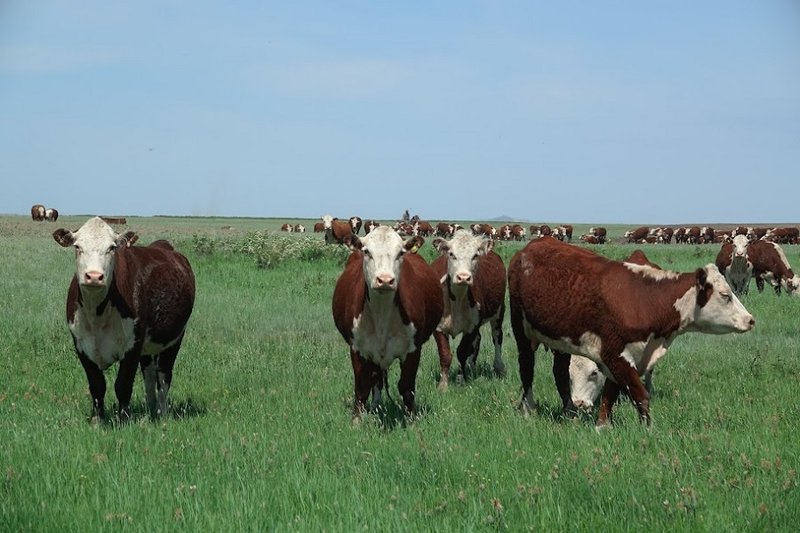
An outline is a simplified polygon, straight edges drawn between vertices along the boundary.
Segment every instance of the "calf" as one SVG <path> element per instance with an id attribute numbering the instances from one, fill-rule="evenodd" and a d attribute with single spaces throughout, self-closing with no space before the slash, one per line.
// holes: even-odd
<path id="1" fill-rule="evenodd" d="M 137 366 L 141 366 L 145 384 L 146 402 L 151 416 L 166 413 L 173 368 L 193 306 L 195 294 L 195 279 L 189 262 L 166 241 L 159 240 L 145 247 L 131 246 L 137 235 L 130 231 L 118 236 L 99 216 L 91 219 L 75 232 L 59 229 L 52 234 L 57 243 L 65 247 L 74 246 L 76 253 L 76 270 L 67 293 L 66 316 L 77 354 L 86 374 L 92 399 L 92 419 L 101 419 L 105 416 L 104 401 L 106 386 L 103 371 L 118 361 L 119 367 L 115 384 L 119 418 L 123 420 L 130 418 L 130 402 Z"/>
<path id="2" fill-rule="evenodd" d="M 765 281 L 773 286 L 776 294 L 780 294 L 782 287 L 788 294 L 800 295 L 800 279 L 794 273 L 781 247 L 776 243 L 764 240 L 750 242 L 747 249 L 748 260 L 752 265 L 752 275 L 755 279 L 758 292 L 763 292 Z"/>
<path id="3" fill-rule="evenodd" d="M 723 244 L 716 258 L 715 263 L 717 267 L 724 275 L 729 284 L 735 293 L 740 296 L 748 293 L 749 285 L 753 270 L 753 265 L 748 258 L 748 248 L 749 242 L 746 235 L 742 234 L 737 234 L 731 242 L 727 242 Z"/>
<path id="4" fill-rule="evenodd" d="M 389 226 L 379 226 L 362 239 L 354 235 L 348 236 L 347 241 L 352 251 L 334 289 L 332 304 L 333 319 L 337 329 L 349 346 L 354 376 L 355 397 L 352 414 L 354 422 L 359 420 L 371 392 L 373 407 L 378 405 L 389 367 L 395 359 L 400 359 L 401 371 L 398 389 L 407 411 L 412 415 L 416 413 L 415 386 L 421 348 L 434 331 L 441 318 L 443 309 L 442 292 L 435 272 L 414 250 L 425 241 L 419 237 L 413 237 L 405 241 Z"/>
<path id="5" fill-rule="evenodd" d="M 502 325 L 505 309 L 506 271 L 501 258 L 492 250 L 494 242 L 472 235 L 466 230 L 458 230 L 451 241 L 438 238 L 432 243 L 441 255 L 433 262 L 432 267 L 441 283 L 444 306 L 442 318 L 434 334 L 440 359 L 441 374 L 439 386 L 441 390 L 447 389 L 452 356 L 448 336 L 454 338 L 458 335 L 463 335 L 456 351 L 460 365 L 459 378 L 465 377 L 467 366 L 474 368 L 481 342 L 480 326 L 490 321 L 495 351 L 494 370 L 499 375 L 505 375 L 505 368 L 502 358 Z"/>
<path id="6" fill-rule="evenodd" d="M 339 244 L 346 244 L 345 239 L 353 235 L 352 227 L 349 222 L 342 221 L 330 215 L 324 215 L 322 219 L 324 227 L 324 239 L 326 244 L 338 243 Z"/>
<path id="7" fill-rule="evenodd" d="M 508 269 L 511 323 L 518 350 L 523 394 L 520 406 L 526 413 L 531 407 L 535 351 L 540 343 L 564 354 L 575 354 L 590 358 L 611 378 L 605 385 L 597 422 L 599 427 L 611 422 L 613 405 L 622 389 L 632 399 L 643 422 L 650 423 L 649 396 L 640 379 L 640 374 L 653 366 L 679 334 L 690 331 L 718 334 L 750 331 L 755 321 L 732 291 L 713 263 L 689 273 L 681 274 L 609 260 L 590 251 L 548 238 L 531 242 L 513 256 Z M 556 364 L 556 382 L 563 401 L 569 402 L 569 364 Z"/>

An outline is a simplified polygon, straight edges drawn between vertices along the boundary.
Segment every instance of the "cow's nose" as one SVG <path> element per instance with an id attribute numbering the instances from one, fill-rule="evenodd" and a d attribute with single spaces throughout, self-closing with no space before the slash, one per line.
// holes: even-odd
<path id="1" fill-rule="evenodd" d="M 460 273 L 456 275 L 456 283 L 459 284 L 467 284 L 471 283 L 471 275 L 468 273 Z"/>
<path id="2" fill-rule="evenodd" d="M 376 276 L 377 288 L 390 288 L 394 287 L 395 281 L 395 277 L 390 274 L 384 274 Z"/>
<path id="3" fill-rule="evenodd" d="M 104 273 L 97 271 L 89 271 L 84 274 L 84 280 L 85 284 L 90 285 L 97 285 L 99 286 L 104 284 Z"/>

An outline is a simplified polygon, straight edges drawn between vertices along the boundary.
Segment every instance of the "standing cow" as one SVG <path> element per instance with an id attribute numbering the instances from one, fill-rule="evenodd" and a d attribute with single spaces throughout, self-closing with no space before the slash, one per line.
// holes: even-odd
<path id="1" fill-rule="evenodd" d="M 752 274 L 755 279 L 758 292 L 763 292 L 765 281 L 774 287 L 776 294 L 780 295 L 783 288 L 788 294 L 800 295 L 800 277 L 795 275 L 783 250 L 779 244 L 765 240 L 752 241 L 748 246 L 748 259 L 752 265 Z"/>
<path id="2" fill-rule="evenodd" d="M 41 221 L 45 220 L 45 212 L 46 214 L 45 206 L 40 204 L 34 204 L 31 208 L 31 216 L 32 220 L 37 221 Z"/>
<path id="3" fill-rule="evenodd" d="M 75 232 L 59 229 L 53 233 L 54 240 L 64 247 L 74 246 L 76 253 L 76 271 L 68 290 L 66 310 L 67 321 L 78 357 L 86 373 L 92 398 L 92 419 L 97 420 L 105 417 L 104 400 L 106 384 L 103 372 L 114 363 L 119 362 L 115 387 L 120 421 L 130 419 L 130 401 L 137 367 L 141 366 L 145 383 L 146 401 L 151 416 L 165 415 L 173 368 L 193 306 L 195 294 L 195 278 L 189 262 L 166 241 L 160 239 L 145 247 L 131 246 L 137 235 L 129 231 L 119 236 L 99 216 L 91 219 Z"/>
<path id="4" fill-rule="evenodd" d="M 352 227 L 349 221 L 348 222 L 342 221 L 330 215 L 323 215 L 322 219 L 324 227 L 324 239 L 326 244 L 338 243 L 339 244 L 346 244 L 345 239 L 353 235 Z"/>
<path id="5" fill-rule="evenodd" d="M 54 208 L 47 208 L 45 211 L 45 220 L 50 222 L 54 222 L 57 221 L 59 214 L 58 210 Z"/>
<path id="6" fill-rule="evenodd" d="M 441 319 L 443 308 L 442 295 L 439 282 L 433 270 L 414 250 L 424 243 L 424 238 L 413 237 L 405 241 L 389 226 L 379 226 L 361 239 L 354 235 L 348 237 L 347 242 L 352 250 L 345 267 L 335 286 L 332 303 L 333 316 L 336 327 L 349 346 L 354 376 L 355 397 L 352 414 L 354 422 L 359 420 L 371 392 L 373 408 L 379 403 L 382 389 L 390 366 L 395 359 L 400 359 L 401 373 L 398 388 L 406 409 L 412 416 L 416 413 L 415 386 L 422 345 L 428 340 Z"/>
<path id="7" fill-rule="evenodd" d="M 609 260 L 586 249 L 562 243 L 550 237 L 531 242 L 513 256 L 508 268 L 511 324 L 519 353 L 520 377 L 524 388 L 520 408 L 527 413 L 533 402 L 532 392 L 535 352 L 540 343 L 563 354 L 562 359 L 569 360 L 569 353 L 591 358 L 611 378 L 604 387 L 597 425 L 602 426 L 611 422 L 613 405 L 622 389 L 631 398 L 643 422 L 650 423 L 649 396 L 640 379 L 640 373 L 652 367 L 678 335 L 690 331 L 718 334 L 750 331 L 755 322 L 713 264 L 689 273 L 681 274 Z M 554 365 L 557 388 L 565 404 L 569 402 L 569 362 Z"/>
<path id="8" fill-rule="evenodd" d="M 727 242 L 723 244 L 716 258 L 715 263 L 718 269 L 722 272 L 729 284 L 736 294 L 740 296 L 748 293 L 749 285 L 753 269 L 753 265 L 748 258 L 748 248 L 749 242 L 745 234 L 737 234 L 731 242 Z"/>
<path id="9" fill-rule="evenodd" d="M 481 339 L 480 326 L 490 321 L 495 351 L 494 370 L 497 375 L 505 375 L 505 366 L 502 359 L 502 324 L 505 308 L 506 272 L 502 260 L 493 250 L 493 241 L 474 236 L 468 231 L 462 229 L 457 231 L 451 241 L 438 238 L 432 243 L 441 255 L 433 262 L 432 267 L 441 283 L 444 305 L 443 315 L 434 335 L 439 353 L 441 372 L 439 390 L 447 390 L 452 354 L 448 337 L 463 335 L 457 349 L 457 356 L 460 364 L 459 378 L 465 378 L 468 365 L 474 368 L 479 351 Z"/>

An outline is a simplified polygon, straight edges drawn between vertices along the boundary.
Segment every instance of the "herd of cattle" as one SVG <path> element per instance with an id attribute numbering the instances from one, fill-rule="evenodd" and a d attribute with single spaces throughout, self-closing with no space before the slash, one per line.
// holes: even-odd
<path id="1" fill-rule="evenodd" d="M 625 232 L 624 237 L 628 243 L 647 244 L 670 244 L 673 240 L 677 244 L 703 244 L 728 242 L 738 235 L 746 236 L 748 241 L 765 240 L 785 244 L 797 244 L 800 239 L 800 230 L 796 227 L 749 227 L 741 226 L 721 230 L 710 227 L 691 226 L 674 228 L 670 227 L 653 227 L 644 226 Z"/>
<path id="2" fill-rule="evenodd" d="M 520 409 L 526 412 L 532 407 L 535 351 L 540 344 L 554 353 L 554 380 L 566 412 L 591 407 L 602 389 L 597 426 L 611 424 L 613 407 L 621 392 L 630 397 L 643 423 L 650 421 L 649 392 L 652 368 L 679 334 L 689 331 L 717 334 L 750 331 L 756 322 L 736 295 L 746 293 L 750 278 L 755 278 L 760 290 L 766 282 L 789 293 L 800 294 L 800 280 L 794 274 L 780 246 L 765 237 L 751 241 L 744 232 L 723 243 L 715 263 L 680 274 L 662 269 L 638 250 L 622 261 L 612 261 L 586 248 L 570 244 L 571 232 L 542 235 L 514 254 L 507 267 L 493 249 L 496 235 L 484 227 L 436 229 L 409 220 L 412 229 L 359 221 L 357 225 L 325 215 L 321 222 L 327 240 L 348 246 L 350 255 L 333 291 L 332 306 L 334 324 L 349 347 L 354 377 L 353 421 L 358 421 L 369 406 L 377 407 L 393 360 L 400 359 L 399 392 L 408 414 L 416 413 L 416 379 L 422 346 L 433 335 L 440 360 L 440 390 L 448 387 L 452 357 L 450 338 L 461 337 L 455 352 L 459 361 L 458 380 L 463 380 L 477 361 L 483 323 L 491 324 L 495 373 L 506 374 L 502 356 L 503 324 L 508 293 L 510 321 L 517 350 L 522 390 Z M 94 417 L 103 417 L 106 386 L 103 371 L 116 362 L 120 363 L 115 389 L 120 418 L 127 418 L 134 377 L 139 366 L 144 376 L 147 404 L 153 417 L 165 412 L 172 371 L 193 306 L 195 291 L 194 275 L 188 261 L 165 240 L 142 247 L 133 245 L 138 237 L 132 231 L 119 235 L 100 217 L 94 217 L 74 233 L 60 228 L 52 236 L 62 246 L 76 248 L 76 270 L 67 295 L 67 320 L 76 351 L 88 379 Z M 425 241 L 422 232 L 432 240 L 439 255 L 430 265 L 416 252 Z"/>
<path id="3" fill-rule="evenodd" d="M 47 208 L 41 204 L 34 204 L 31 208 L 31 216 L 32 220 L 37 221 L 57 221 L 59 214 L 57 210 L 53 208 Z"/>

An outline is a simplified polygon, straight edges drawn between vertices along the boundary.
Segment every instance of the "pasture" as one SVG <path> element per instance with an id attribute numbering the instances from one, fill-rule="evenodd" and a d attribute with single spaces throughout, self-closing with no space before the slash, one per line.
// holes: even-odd
<path id="1" fill-rule="evenodd" d="M 66 289 L 75 266 L 73 253 L 58 246 L 50 235 L 58 227 L 75 229 L 89 217 L 62 217 L 56 223 L 32 222 L 29 217 L 0 216 L 0 239 L 3 249 L 0 307 L 0 344 L 4 363 L 0 391 L 0 531 L 169 531 L 358 530 L 405 531 L 523 530 L 794 531 L 800 519 L 800 370 L 799 299 L 752 290 L 742 301 L 757 320 L 752 333 L 714 337 L 690 334 L 679 337 L 654 372 L 653 427 L 642 427 L 629 403 L 616 408 L 614 428 L 596 433 L 591 418 L 562 419 L 547 352 L 539 349 L 534 383 L 535 413 L 525 418 L 515 409 L 521 397 L 516 352 L 506 314 L 503 353 L 509 375 L 498 379 L 491 374 L 491 336 L 484 332 L 477 376 L 443 394 L 436 390 L 439 368 L 434 342 L 426 343 L 417 381 L 418 419 L 410 423 L 401 417 L 397 392 L 398 364 L 392 367 L 382 410 L 352 427 L 353 378 L 347 347 L 333 326 L 329 301 L 346 252 L 335 247 L 275 262 L 262 255 L 288 253 L 287 246 L 269 241 L 278 237 L 302 249 L 321 234 L 277 235 L 283 219 L 129 218 L 126 228 L 140 233 L 140 245 L 165 237 L 189 258 L 197 277 L 197 300 L 174 374 L 170 415 L 153 423 L 146 415 L 141 375 L 136 378 L 130 424 L 90 425 L 87 380 L 74 352 L 64 315 Z M 639 245 L 663 268 L 686 271 L 713 261 L 719 245 Z M 628 256 L 634 245 L 609 244 L 592 248 L 616 260 Z M 113 413 L 115 365 L 107 373 L 107 405 Z M 524 243 L 498 243 L 505 264 Z M 800 268 L 798 246 L 784 246 L 795 269 Z M 420 252 L 429 260 L 434 256 L 429 239 Z M 619 237 L 625 229 L 609 225 L 609 235 Z M 259 259 L 253 247 L 267 248 Z M 576 237 L 589 227 L 575 227 Z"/>

